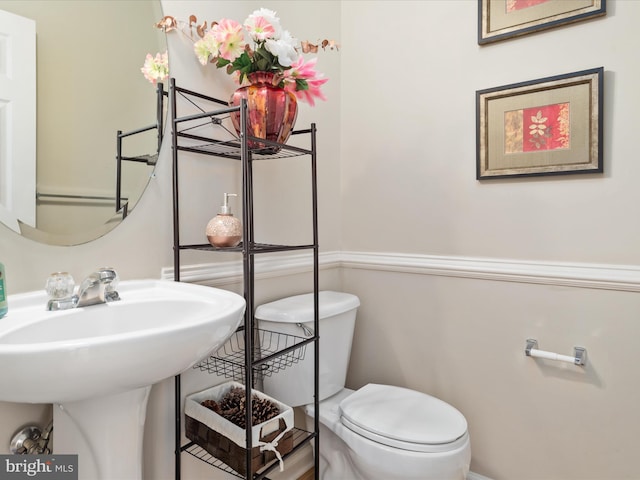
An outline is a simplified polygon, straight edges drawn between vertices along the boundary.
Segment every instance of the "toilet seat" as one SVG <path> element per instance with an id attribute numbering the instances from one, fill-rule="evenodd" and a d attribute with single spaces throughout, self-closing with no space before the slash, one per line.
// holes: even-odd
<path id="1" fill-rule="evenodd" d="M 362 436 L 375 442 L 395 448 L 417 452 L 440 452 L 455 448 L 458 443 L 466 441 L 467 423 L 464 417 L 457 409 L 443 401 L 423 393 L 395 386 L 372 384 L 368 384 L 342 400 L 339 405 L 340 422 L 347 428 Z"/>

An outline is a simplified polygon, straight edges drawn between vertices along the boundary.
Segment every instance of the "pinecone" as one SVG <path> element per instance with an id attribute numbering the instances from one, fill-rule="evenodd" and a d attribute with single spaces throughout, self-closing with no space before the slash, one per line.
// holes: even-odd
<path id="1" fill-rule="evenodd" d="M 221 411 L 220 407 L 217 402 L 213 400 L 208 399 L 201 402 L 201 405 L 205 407 L 210 409 L 216 413 L 220 415 Z"/>
<path id="2" fill-rule="evenodd" d="M 206 400 L 200 403 L 204 406 L 211 409 L 229 421 L 241 428 L 246 428 L 246 400 L 244 388 L 238 387 L 234 387 L 218 402 L 211 400 Z M 261 398 L 254 394 L 252 396 L 252 425 L 257 425 L 277 416 L 280 412 L 278 406 L 269 400 Z"/>
<path id="3" fill-rule="evenodd" d="M 254 394 L 252 405 L 253 409 L 252 414 L 252 419 L 253 425 L 259 424 L 264 422 L 279 415 L 280 411 L 277 405 L 267 399 L 257 398 Z"/>
<path id="4" fill-rule="evenodd" d="M 240 409 L 234 408 L 229 410 L 223 411 L 222 416 L 242 429 L 246 429 L 246 423 L 245 414 L 246 410 L 244 408 Z"/>
<path id="5" fill-rule="evenodd" d="M 238 387 L 233 387 L 220 401 L 220 406 L 222 411 L 230 410 L 236 408 L 244 410 L 245 408 L 245 389 Z"/>

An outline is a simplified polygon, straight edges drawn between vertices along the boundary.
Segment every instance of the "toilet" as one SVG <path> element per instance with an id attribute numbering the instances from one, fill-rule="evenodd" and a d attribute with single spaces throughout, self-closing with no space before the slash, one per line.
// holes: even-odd
<path id="1" fill-rule="evenodd" d="M 471 452 L 466 419 L 456 408 L 432 396 L 401 387 L 370 383 L 357 390 L 346 389 L 345 385 L 357 310 L 360 304 L 358 297 L 343 292 L 323 291 L 319 293 L 319 320 L 320 338 L 319 377 L 320 471 L 322 480 L 464 480 L 468 474 Z M 314 346 L 310 345 L 299 362 L 275 374 L 264 377 L 264 392 L 290 406 L 304 408 L 308 430 L 314 431 Z M 262 329 L 302 337 L 313 336 L 313 294 L 303 294 L 286 298 L 258 306 L 255 315 Z"/>

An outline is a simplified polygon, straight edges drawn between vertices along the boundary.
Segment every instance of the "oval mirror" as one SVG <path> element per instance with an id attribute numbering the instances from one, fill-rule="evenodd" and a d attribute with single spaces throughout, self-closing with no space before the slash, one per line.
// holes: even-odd
<path id="1" fill-rule="evenodd" d="M 146 54 L 167 51 L 164 32 L 152 27 L 163 16 L 160 0 L 115 1 L 111 0 L 76 1 L 50 0 L 0 0 L 0 13 L 10 20 L 0 24 L 8 30 L 13 42 L 1 41 L 7 37 L 0 29 L 0 78 L 7 70 L 24 75 L 26 79 L 0 79 L 0 146 L 0 175 L 0 219 L 8 227 L 33 240 L 55 245 L 75 245 L 93 240 L 113 229 L 132 211 L 152 176 L 160 145 L 166 101 L 158 103 L 165 97 L 140 73 Z M 26 115 L 12 109 L 12 96 L 29 98 L 29 83 L 34 83 L 35 100 Z M 29 44 L 35 37 L 35 56 L 32 71 L 17 72 L 31 63 Z M 27 93 L 21 93 L 18 88 L 27 85 Z M 26 48 L 16 50 L 23 42 Z M 122 139 L 118 152 L 118 137 Z"/>

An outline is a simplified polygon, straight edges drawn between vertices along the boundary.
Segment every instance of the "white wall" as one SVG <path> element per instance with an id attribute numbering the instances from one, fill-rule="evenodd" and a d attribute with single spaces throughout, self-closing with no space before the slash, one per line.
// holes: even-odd
<path id="1" fill-rule="evenodd" d="M 477 46 L 477 1 L 342 1 L 342 146 L 343 252 L 348 256 L 360 251 L 371 256 L 364 262 L 347 263 L 343 279 L 345 288 L 362 298 L 348 382 L 354 388 L 371 381 L 393 383 L 432 393 L 456 405 L 467 417 L 472 438 L 472 471 L 497 479 L 612 479 L 637 478 L 635 455 L 640 445 L 633 433 L 640 426 L 636 406 L 640 400 L 633 341 L 639 334 L 640 228 L 633 212 L 640 199 L 634 128 L 639 95 L 637 87 L 638 64 L 634 50 L 639 40 L 640 1 L 609 1 L 607 17 L 483 47 Z M 479 182 L 475 179 L 475 90 L 601 66 L 605 66 L 604 145 L 604 174 L 506 180 Z M 547 278 L 536 284 L 537 276 L 575 264 L 587 264 L 598 277 L 601 264 L 619 265 L 632 282 L 620 287 L 609 281 L 603 290 L 594 282 L 585 288 Z M 590 361 L 586 369 L 525 358 L 524 349 L 526 337 L 538 338 L 540 348 L 571 355 L 574 344 L 587 347 Z M 467 260 L 495 260 L 495 271 L 476 272 Z M 524 275 L 510 278 L 507 261 L 515 261 Z M 406 254 L 387 262 L 386 254 Z"/>

